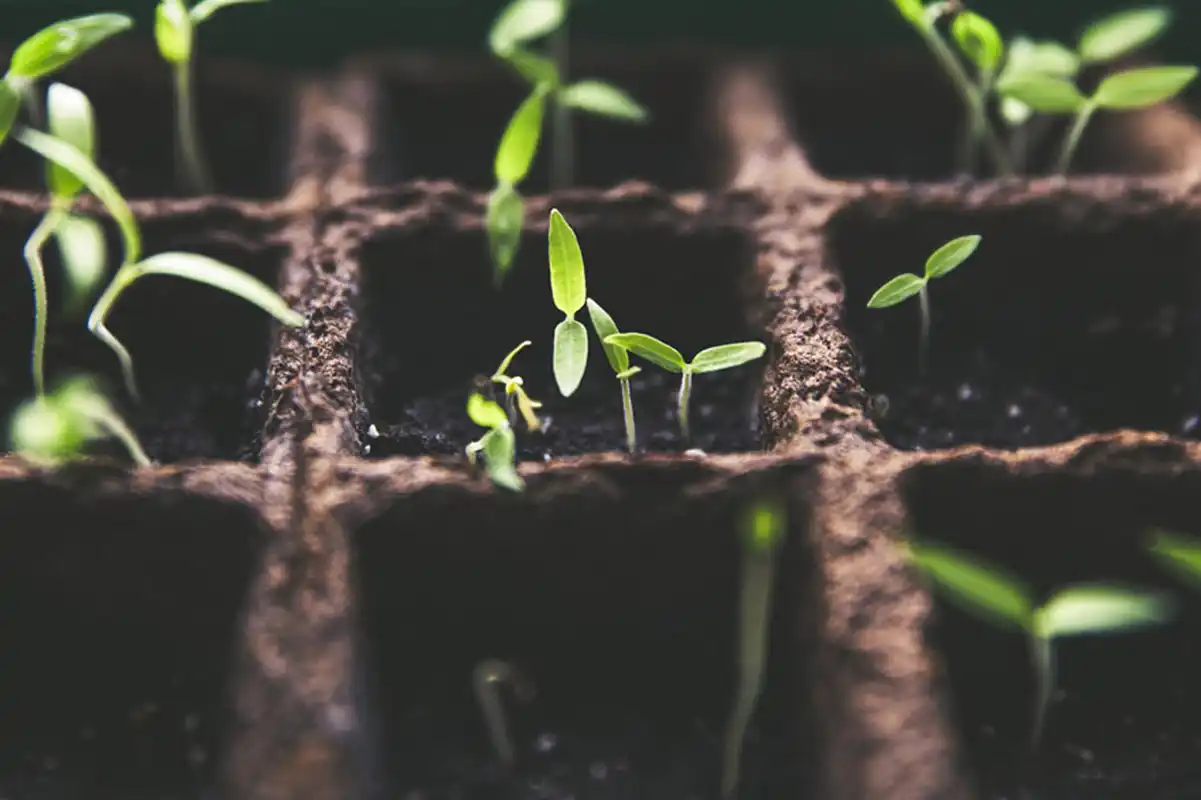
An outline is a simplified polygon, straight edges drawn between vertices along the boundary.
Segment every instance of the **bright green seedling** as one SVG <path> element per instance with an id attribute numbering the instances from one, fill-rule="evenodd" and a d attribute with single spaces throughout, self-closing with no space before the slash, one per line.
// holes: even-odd
<path id="1" fill-rule="evenodd" d="M 1054 640 L 1065 636 L 1117 633 L 1161 624 L 1172 616 L 1173 608 L 1168 598 L 1162 594 L 1098 585 L 1073 585 L 1059 590 L 1040 606 L 1036 606 L 1033 593 L 1019 581 L 997 569 L 942 547 L 909 543 L 907 556 L 954 602 L 993 625 L 1025 632 L 1028 639 L 1037 688 L 1029 745 L 1031 752 L 1037 748 L 1055 684 Z"/>
<path id="2" fill-rule="evenodd" d="M 1037 41 L 1019 35 L 1010 41 L 1002 70 L 993 85 L 1013 81 L 1025 74 L 1045 75 L 1069 80 L 1075 78 L 1081 67 L 1080 59 L 1074 51 L 1062 44 L 1051 40 Z M 1011 165 L 1015 172 L 1022 172 L 1036 134 L 1042 131 L 1041 127 L 1032 130 L 1031 121 L 1035 111 L 1013 96 L 999 95 L 998 112 L 1009 132 L 1009 153 Z"/>
<path id="3" fill-rule="evenodd" d="M 725 800 L 733 800 L 738 788 L 743 747 L 747 731 L 763 688 L 768 657 L 772 597 L 778 553 L 787 535 L 787 517 L 782 503 L 772 500 L 758 500 L 744 512 L 740 534 L 742 541 L 742 568 L 737 656 L 738 680 L 733 706 L 726 733 L 722 773 L 721 797 Z"/>
<path id="4" fill-rule="evenodd" d="M 16 410 L 10 424 L 10 438 L 13 451 L 32 461 L 51 466 L 80 457 L 87 446 L 93 442 L 109 438 L 117 438 L 128 452 L 133 461 L 140 466 L 149 466 L 151 461 L 142 448 L 134 432 L 113 408 L 90 378 L 74 378 L 65 382 L 52 393 L 34 397 Z"/>
<path id="5" fill-rule="evenodd" d="M 927 260 L 923 277 L 907 273 L 896 276 L 878 289 L 868 301 L 867 308 L 878 309 L 894 306 L 915 295 L 919 297 L 921 316 L 919 351 L 919 370 L 924 374 L 927 367 L 931 320 L 927 286 L 931 279 L 944 276 L 971 256 L 983 238 L 978 235 L 968 235 L 954 239 L 937 249 Z"/>
<path id="6" fill-rule="evenodd" d="M 467 407 L 468 414 L 474 423 L 489 430 L 482 438 L 467 445 L 466 454 L 470 463 L 474 466 L 479 455 L 483 455 L 486 469 L 493 483 L 502 488 L 518 492 L 523 490 L 525 484 L 515 469 L 516 447 L 515 437 L 508 415 L 500 405 L 478 393 L 474 393 L 469 396 Z"/>
<path id="7" fill-rule="evenodd" d="M 1082 32 L 1077 44 L 1077 52 L 1084 63 L 1095 64 L 1110 62 L 1129 55 L 1160 37 L 1173 20 L 1171 10 L 1161 6 L 1152 6 L 1125 10 L 1108 15 L 1092 23 Z"/>
<path id="8" fill-rule="evenodd" d="M 1201 590 L 1201 539 L 1158 530 L 1153 532 L 1149 548 L 1152 555 L 1164 568 L 1193 585 L 1196 589 Z"/>
<path id="9" fill-rule="evenodd" d="M 951 25 L 951 34 L 959 49 L 973 66 L 976 74 L 974 88 L 983 101 L 989 97 L 1005 54 L 1005 47 L 1000 34 L 994 25 L 980 14 L 965 10 L 956 15 Z M 968 111 L 962 169 L 969 174 L 974 171 L 977 158 L 976 151 L 988 134 L 982 126 L 987 124 L 987 118 Z"/>
<path id="10" fill-rule="evenodd" d="M 553 373 L 562 396 L 567 397 L 574 393 L 582 380 L 587 365 L 588 341 L 586 327 L 574 316 L 584 307 L 587 295 L 584 262 L 575 233 L 557 209 L 550 211 L 548 239 L 548 255 L 552 298 L 555 306 L 566 316 L 555 328 L 553 344 Z"/>
<path id="11" fill-rule="evenodd" d="M 642 369 L 636 366 L 630 367 L 628 353 L 623 347 L 606 343 L 606 338 L 620 332 L 611 316 L 590 297 L 587 301 L 588 310 L 595 331 L 602 345 L 606 358 L 613 369 L 620 384 L 621 390 L 628 451 L 632 454 L 636 451 L 637 442 L 630 384 L 630 379 Z"/>
<path id="12" fill-rule="evenodd" d="M 682 375 L 678 398 L 678 415 L 682 435 L 686 442 L 690 440 L 689 409 L 692 379 L 695 374 L 715 372 L 743 365 L 762 357 L 766 352 L 766 346 L 758 342 L 743 342 L 716 346 L 705 349 L 696 354 L 690 362 L 685 360 L 679 351 L 655 338 L 644 333 L 620 333 L 607 336 L 604 340 L 606 344 L 618 346 L 668 371 Z"/>
<path id="13" fill-rule="evenodd" d="M 486 216 L 486 227 L 494 270 L 494 283 L 499 287 L 510 269 L 519 247 L 524 220 L 524 201 L 517 187 L 529 172 L 541 137 L 547 87 L 539 83 L 523 102 L 512 117 L 503 135 L 495 157 L 494 169 L 497 185 L 489 197 Z"/>
<path id="14" fill-rule="evenodd" d="M 478 664 L 473 672 L 473 689 L 485 723 L 491 743 L 501 763 L 507 768 L 511 768 L 516 762 L 516 749 L 500 692 L 501 686 L 508 685 L 518 700 L 526 702 L 533 698 L 534 690 L 533 685 L 512 663 L 496 659 L 486 659 Z"/>
<path id="15" fill-rule="evenodd" d="M 189 9 L 184 0 L 160 0 L 156 8 L 155 36 L 160 54 L 173 70 L 176 126 L 176 163 L 178 177 L 189 191 L 203 193 L 212 192 L 212 180 L 209 174 L 196 118 L 196 102 L 193 81 L 193 62 L 195 28 L 224 7 L 263 2 L 267 0 L 202 0 Z"/>
<path id="16" fill-rule="evenodd" d="M 519 376 L 509 376 L 507 372 L 512 361 L 520 351 L 532 343 L 528 340 L 521 343 L 505 357 L 491 378 L 492 382 L 501 385 L 504 389 L 506 407 L 511 425 L 515 425 L 518 412 L 523 417 L 530 432 L 540 429 L 540 422 L 536 414 L 536 409 L 541 407 L 541 403 L 530 398 L 524 387 L 524 380 Z"/>

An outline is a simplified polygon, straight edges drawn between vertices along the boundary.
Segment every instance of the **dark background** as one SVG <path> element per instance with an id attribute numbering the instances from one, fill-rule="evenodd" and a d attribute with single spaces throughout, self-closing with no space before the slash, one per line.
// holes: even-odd
<path id="1" fill-rule="evenodd" d="M 482 50 L 488 27 L 505 0 L 271 0 L 265 4 L 226 9 L 205 24 L 199 40 L 202 53 L 240 56 L 276 65 L 327 67 L 351 52 L 395 48 L 434 50 Z M 903 24 L 888 0 L 576 0 L 571 19 L 573 40 L 582 43 L 658 44 L 667 41 L 699 41 L 740 49 L 783 51 L 918 46 L 914 36 Z M 968 4 L 995 21 L 1005 37 L 1020 32 L 1071 40 L 1081 25 L 1102 13 L 1141 4 L 1138 0 L 979 0 Z M 0 44 L 9 44 L 62 17 L 101 11 L 125 11 L 137 20 L 137 35 L 150 37 L 155 0 L 0 0 Z M 1201 56 L 1201 1 L 1175 0 L 1176 23 L 1159 50 L 1169 60 L 1196 62 Z"/>

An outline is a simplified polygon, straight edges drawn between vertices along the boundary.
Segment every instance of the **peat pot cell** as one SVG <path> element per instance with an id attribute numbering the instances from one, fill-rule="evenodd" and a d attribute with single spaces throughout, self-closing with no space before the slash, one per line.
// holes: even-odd
<path id="1" fill-rule="evenodd" d="M 418 227 L 378 235 L 362 251 L 367 287 L 369 409 L 379 437 L 369 440 L 373 456 L 459 453 L 482 432 L 466 415 L 466 401 L 477 376 L 491 376 L 506 354 L 525 339 L 533 343 L 516 356 L 508 373 L 523 377 L 528 394 L 542 403 L 543 431 L 531 432 L 519 425 L 519 457 L 531 461 L 588 452 L 624 450 L 625 438 L 620 387 L 592 329 L 586 308 L 577 317 L 590 329 L 588 366 L 583 383 L 570 398 L 562 398 L 552 376 L 552 333 L 563 316 L 551 302 L 545 229 L 524 235 L 519 256 L 501 291 L 494 290 L 484 231 Z M 658 227 L 582 225 L 576 229 L 588 272 L 588 293 L 610 313 L 621 330 L 647 332 L 675 346 L 689 359 L 703 347 L 764 336 L 747 328 L 742 302 L 744 282 L 754 265 L 749 240 L 731 229 L 696 229 L 685 234 Z M 757 395 L 763 372 L 763 359 L 738 368 L 695 377 L 690 400 L 691 446 L 710 452 L 735 452 L 759 449 Z M 631 382 L 639 447 L 655 451 L 686 450 L 675 412 L 679 378 L 646 363 Z"/>
<path id="2" fill-rule="evenodd" d="M 378 166 L 371 171 L 376 185 L 419 178 L 450 179 L 474 190 L 489 190 L 495 183 L 494 162 L 497 145 L 512 116 L 530 90 L 512 70 L 500 63 L 459 62 L 430 59 L 380 63 L 378 67 L 385 83 L 385 103 L 376 137 Z M 575 77 L 602 79 L 621 87 L 649 111 L 650 119 L 642 125 L 576 112 L 571 125 L 575 153 L 573 186 L 606 188 L 636 178 L 669 190 L 705 188 L 718 178 L 705 100 L 710 70 L 698 61 L 663 57 L 648 64 L 647 59 L 599 64 L 594 68 L 584 61 L 572 69 Z M 552 152 L 555 147 L 553 113 L 548 109 L 538 154 L 520 190 L 527 195 L 546 192 L 550 188 Z"/>
<path id="3" fill-rule="evenodd" d="M 1138 217 L 1073 196 L 1036 198 L 1027 205 L 998 205 L 962 212 L 916 204 L 892 204 L 885 215 L 854 203 L 833 219 L 827 254 L 846 281 L 846 324 L 858 354 L 862 384 L 871 394 L 878 427 L 891 444 L 903 449 L 938 449 L 973 442 L 1003 448 L 1055 443 L 1086 433 L 1127 428 L 1196 436 L 1201 403 L 1198 379 L 1197 226 L 1172 212 Z M 920 304 L 917 296 L 886 309 L 867 309 L 867 301 L 884 282 L 903 272 L 922 273 L 928 255 L 951 238 L 969 234 L 983 235 L 978 249 L 959 268 L 928 283 L 931 318 L 928 367 L 920 370 Z"/>
<path id="4" fill-rule="evenodd" d="M 77 314 L 69 306 L 56 249 L 52 243 L 44 252 L 50 307 L 46 355 L 47 386 L 81 371 L 99 377 L 123 416 L 132 424 L 149 456 L 162 463 L 198 458 L 257 458 L 260 411 L 257 404 L 264 376 L 272 319 L 257 307 L 206 285 L 170 277 L 144 276 L 123 294 L 109 317 L 109 328 L 132 354 L 141 400 L 140 404 L 127 395 L 116 355 L 86 330 L 89 303 Z M 39 218 L 34 211 L 9 205 L 0 209 L 0 250 L 10 254 L 10 269 L 4 271 L 0 332 L 0 418 L 7 420 L 17 405 L 32 395 L 30 352 L 33 335 L 33 301 L 29 272 L 23 268 L 22 249 Z M 146 252 L 183 251 L 206 255 L 244 269 L 272 285 L 284 255 L 282 249 L 262 243 L 266 233 L 250 223 L 208 223 L 202 215 L 152 219 L 141 223 Z M 110 266 L 120 262 L 120 241 L 114 229 L 107 229 Z"/>
<path id="5" fill-rule="evenodd" d="M 1196 501 L 1201 479 L 1195 471 L 1170 477 L 1139 474 L 1137 453 L 1120 472 L 1103 467 L 1068 474 L 1028 467 L 1019 478 L 1003 469 L 965 460 L 915 468 L 903 480 L 912 535 L 924 542 L 944 545 L 1000 568 L 1025 582 L 1042 603 L 1056 590 L 1078 583 L 1105 583 L 1172 593 L 1176 603 L 1176 618 L 1161 628 L 1102 636 L 1061 638 L 1054 642 L 1058 690 L 1049 709 L 1040 746 L 1033 756 L 1027 754 L 1035 697 L 1035 679 L 1023 634 L 996 628 L 947 604 L 941 593 L 931 636 L 947 667 L 958 726 L 987 800 L 1019 796 L 1088 800 L 1167 800 L 1201 795 L 1201 689 L 1195 679 L 1201 668 L 1201 595 L 1173 578 L 1147 554 L 1150 528 L 1159 527 L 1194 536 L 1201 532 L 1201 518 Z M 1146 453 L 1145 463 L 1154 463 L 1155 453 Z"/>
<path id="6" fill-rule="evenodd" d="M 0 503 L 6 522 L 0 542 L 0 631 L 8 651 L 0 666 L 0 789 L 6 797 L 46 800 L 61 798 L 120 800 L 205 797 L 218 756 L 236 622 L 260 544 L 255 514 L 250 508 L 190 496 L 164 485 L 136 495 L 118 490 L 96 490 L 97 477 L 68 470 L 48 481 L 9 479 L 0 481 Z"/>
<path id="7" fill-rule="evenodd" d="M 356 533 L 355 547 L 370 668 L 367 684 L 383 747 L 379 755 L 392 796 L 446 798 L 540 797 L 550 800 L 606 800 L 640 796 L 677 800 L 717 797 L 724 733 L 734 688 L 740 552 L 735 523 L 744 499 L 731 490 L 703 494 L 689 488 L 691 466 L 677 464 L 656 470 L 625 468 L 591 483 L 587 474 L 554 471 L 522 497 L 438 485 L 403 497 Z M 777 568 L 767 680 L 743 759 L 742 798 L 804 797 L 806 750 L 803 626 L 796 609 L 812 607 L 799 597 L 812 584 L 803 554 L 804 525 L 794 523 Z M 506 664 L 525 682 L 499 686 L 516 759 L 508 771 L 491 744 L 473 688 L 477 669 Z"/>
<path id="8" fill-rule="evenodd" d="M 127 198 L 185 194 L 176 180 L 174 164 L 175 117 L 172 73 L 168 65 L 153 53 L 140 50 L 109 50 L 108 44 L 67 68 L 56 80 L 84 91 L 94 106 L 97 132 L 97 164 Z M 287 134 L 290 91 L 284 83 L 251 66 L 211 62 L 200 53 L 195 66 L 194 86 L 200 134 L 217 192 L 252 199 L 282 195 L 289 156 Z M 15 141 L 0 149 L 0 181 L 5 187 L 38 192 L 46 187 L 42 160 Z"/>

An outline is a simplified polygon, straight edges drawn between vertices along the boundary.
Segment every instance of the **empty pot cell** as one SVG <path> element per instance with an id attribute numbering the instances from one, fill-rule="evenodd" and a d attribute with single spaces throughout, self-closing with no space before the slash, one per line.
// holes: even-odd
<path id="1" fill-rule="evenodd" d="M 70 797 L 110 800 L 208 797 L 219 758 L 236 623 L 258 553 L 261 533 L 255 512 L 247 506 L 193 495 L 181 490 L 179 476 L 142 483 L 137 490 L 111 485 L 111 474 L 70 470 L 58 476 L 21 477 L 6 471 L 0 482 L 0 506 L 4 511 L 0 629 L 9 651 L 0 668 L 0 786 L 6 796 L 43 800 Z M 226 476 L 212 474 L 212 482 L 245 494 L 245 473 L 236 468 Z"/>
<path id="2" fill-rule="evenodd" d="M 1129 428 L 1196 436 L 1199 410 L 1197 278 L 1198 225 L 1183 208 L 1153 194 L 1109 193 L 1104 197 L 1034 185 L 1028 191 L 1000 192 L 984 202 L 963 202 L 952 191 L 938 197 L 919 194 L 853 203 L 832 220 L 827 256 L 846 280 L 846 324 L 859 357 L 861 382 L 872 395 L 877 424 L 886 438 L 901 449 L 936 449 L 967 443 L 1014 447 L 1060 442 L 1084 433 Z M 969 234 L 983 235 L 979 247 L 965 263 L 927 285 L 931 314 L 928 368 L 919 369 L 921 304 L 916 296 L 890 308 L 868 309 L 866 304 L 874 292 L 895 275 L 906 272 L 922 275 L 927 257 L 949 239 Z"/>
<path id="3" fill-rule="evenodd" d="M 46 383 L 51 390 L 60 380 L 81 372 L 99 377 L 119 410 L 134 427 L 150 457 L 163 463 L 198 458 L 256 458 L 261 409 L 257 408 L 274 320 L 257 307 L 210 286 L 173 277 L 146 276 L 124 292 L 109 316 L 109 329 L 131 352 L 142 403 L 127 395 L 116 354 L 87 331 L 86 323 L 95 295 L 78 312 L 66 306 L 68 295 L 55 245 L 51 244 L 44 251 L 50 303 L 46 355 Z M 264 223 L 239 219 L 224 208 L 176 216 L 156 216 L 141 222 L 146 254 L 183 250 L 219 259 L 272 284 L 287 252 Z M 14 255 L 3 279 L 3 334 L 0 346 L 0 415 L 5 420 L 33 391 L 30 362 L 34 319 L 31 280 L 20 253 L 39 219 L 37 209 L 9 204 L 0 209 L 0 249 Z M 114 229 L 107 229 L 110 279 L 120 259 L 120 240 Z M 124 451 L 105 445 L 103 449 L 125 459 Z"/>
<path id="4" fill-rule="evenodd" d="M 796 467 L 731 480 L 697 462 L 549 469 L 530 480 L 529 491 L 518 499 L 466 481 L 427 485 L 397 497 L 353 535 L 363 622 L 369 649 L 369 707 L 376 715 L 389 793 L 442 797 L 534 796 L 588 800 L 631 797 L 717 798 L 723 742 L 734 689 L 739 576 L 738 520 L 746 505 Z M 742 798 L 801 797 L 809 779 L 805 644 L 813 621 L 800 618 L 812 588 L 804 502 L 794 491 L 787 543 L 778 555 L 766 682 L 742 761 Z M 514 760 L 507 770 L 493 744 L 475 696 L 474 681 L 503 664 L 526 684 L 496 684 Z"/>
<path id="5" fill-rule="evenodd" d="M 459 454 L 483 432 L 466 415 L 466 401 L 477 377 L 491 376 L 507 353 L 524 340 L 533 342 L 513 360 L 508 374 L 523 377 L 527 392 L 540 403 L 544 430 L 531 432 L 522 421 L 518 426 L 519 458 L 537 460 L 595 451 L 621 451 L 626 447 L 620 386 L 583 309 L 577 316 L 589 330 L 588 367 L 582 384 L 570 398 L 562 398 L 552 375 L 553 332 L 563 315 L 552 303 L 548 270 L 546 224 L 531 223 L 514 267 L 501 291 L 494 288 L 485 234 L 476 224 L 460 228 L 436 222 L 377 232 L 361 251 L 366 283 L 366 377 L 371 421 L 380 436 L 367 439 L 373 455 Z M 705 347 L 747 339 L 766 340 L 762 333 L 748 329 L 743 301 L 754 261 L 748 238 L 730 226 L 700 223 L 679 231 L 666 218 L 638 223 L 636 214 L 589 213 L 582 218 L 563 208 L 569 224 L 574 220 L 588 275 L 588 293 L 610 313 L 620 330 L 647 332 L 678 348 L 687 359 Z M 639 446 L 653 451 L 680 451 L 691 445 L 713 453 L 758 450 L 758 395 L 765 359 L 721 372 L 694 376 L 690 404 L 691 443 L 682 440 L 675 405 L 681 377 L 631 357 L 643 370 L 630 380 Z"/>
<path id="6" fill-rule="evenodd" d="M 174 165 L 175 105 L 171 67 L 153 51 L 107 43 L 55 76 L 55 80 L 84 91 L 94 107 L 97 135 L 96 163 L 124 195 L 131 198 L 185 194 L 178 182 Z M 286 82 L 250 65 L 215 62 L 198 53 L 194 67 L 194 89 L 200 134 L 217 193 L 250 198 L 277 197 L 286 190 L 285 175 L 289 165 L 290 90 Z M 0 173 L 5 187 L 43 192 L 45 185 L 43 162 L 35 154 L 13 141 L 0 150 Z"/>
<path id="7" fill-rule="evenodd" d="M 495 185 L 494 164 L 497 147 L 510 119 L 530 89 L 514 71 L 502 63 L 427 59 L 373 63 L 384 81 L 384 102 L 376 135 L 377 164 L 370 174 L 375 185 L 419 178 L 452 180 L 471 189 L 486 190 Z M 572 116 L 573 180 L 566 186 L 609 187 L 631 179 L 644 180 L 670 190 L 706 187 L 715 181 L 716 155 L 713 151 L 706 93 L 710 68 L 698 59 L 669 56 L 653 61 L 630 59 L 605 63 L 580 59 L 571 68 L 572 79 L 602 79 L 625 90 L 649 112 L 649 122 L 637 124 L 575 111 Z M 556 145 L 552 112 L 548 107 L 537 157 L 519 189 L 526 194 L 544 193 L 551 187 L 551 164 Z"/>
<path id="8" fill-rule="evenodd" d="M 1169 573 L 1147 554 L 1148 531 L 1156 526 L 1196 537 L 1201 524 L 1195 501 L 1201 478 L 1194 468 L 1157 470 L 1155 462 L 1173 463 L 1173 455 L 1150 448 L 1093 459 L 1089 466 L 1048 467 L 1030 458 L 1005 464 L 965 458 L 914 467 L 902 480 L 912 535 L 923 541 L 946 545 L 1001 569 L 1025 582 L 1040 605 L 1054 592 L 1074 583 L 1103 583 L 1172 593 L 1177 617 L 1161 628 L 1107 635 L 1064 637 L 1054 641 L 1058 687 L 1049 708 L 1040 745 L 1031 755 L 1027 748 L 1033 720 L 1036 685 L 1026 638 L 1018 629 L 1002 630 L 968 614 L 940 594 L 931 638 L 945 661 L 956 719 L 986 800 L 1021 795 L 1092 799 L 1189 797 L 1201 792 L 1201 695 L 1194 678 L 1201 666 L 1201 594 Z"/>

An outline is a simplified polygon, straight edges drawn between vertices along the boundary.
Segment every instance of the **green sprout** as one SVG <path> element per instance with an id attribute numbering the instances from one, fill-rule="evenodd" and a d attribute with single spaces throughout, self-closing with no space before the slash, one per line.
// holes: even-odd
<path id="1" fill-rule="evenodd" d="M 507 723 L 504 707 L 499 691 L 501 685 L 508 684 L 518 699 L 524 701 L 531 699 L 534 693 L 533 685 L 512 663 L 496 659 L 487 659 L 478 663 L 473 672 L 473 689 L 487 728 L 490 740 L 499 759 L 506 768 L 512 768 L 516 759 L 516 750 L 511 732 Z"/>
<path id="2" fill-rule="evenodd" d="M 212 192 L 212 181 L 207 168 L 196 118 L 192 59 L 194 48 L 195 28 L 219 10 L 229 6 L 267 1 L 263 0 L 202 0 L 189 9 L 183 0 L 160 0 L 156 8 L 155 37 L 160 54 L 173 69 L 176 125 L 176 166 L 178 177 L 189 191 L 200 193 Z"/>
<path id="3" fill-rule="evenodd" d="M 606 342 L 607 337 L 619 333 L 617 326 L 610 315 L 590 297 L 587 301 L 588 310 L 595 331 L 602 344 L 603 350 L 620 383 L 628 451 L 632 454 L 636 451 L 636 438 L 635 423 L 630 384 L 630 378 L 642 370 L 638 366 L 630 367 L 628 353 L 624 348 Z"/>
<path id="4" fill-rule="evenodd" d="M 518 412 L 523 417 L 530 432 L 540 429 L 540 422 L 535 412 L 543 404 L 532 399 L 525 390 L 523 379 L 518 376 L 514 377 L 506 374 L 512 361 L 521 350 L 532 344 L 528 339 L 513 349 L 504 359 L 491 377 L 491 381 L 504 387 L 506 407 L 511 425 L 515 425 Z"/>
<path id="5" fill-rule="evenodd" d="M 741 758 L 748 727 L 763 689 L 768 657 L 772 594 L 775 578 L 777 555 L 787 534 L 787 519 L 783 504 L 776 501 L 761 500 L 754 503 L 745 511 L 742 523 L 742 572 L 739 623 L 739 640 L 737 654 L 739 679 L 725 740 L 721 793 L 723 800 L 733 800 L 738 788 Z"/>
<path id="6" fill-rule="evenodd" d="M 66 381 L 52 393 L 37 396 L 21 405 L 14 414 L 10 424 L 10 441 L 15 452 L 36 463 L 52 466 L 78 458 L 89 443 L 112 437 L 119 440 L 137 466 L 148 466 L 152 463 L 140 445 L 134 432 L 115 410 L 90 378 L 78 377 Z"/>
<path id="7" fill-rule="evenodd" d="M 867 308 L 878 309 L 894 306 L 915 295 L 919 296 L 921 315 L 919 351 L 919 369 L 924 375 L 928 362 L 929 335 L 931 322 L 927 285 L 931 279 L 944 276 L 971 256 L 983 238 L 978 235 L 967 235 L 952 240 L 935 250 L 926 261 L 924 276 L 906 273 L 894 277 L 878 289 L 868 301 Z"/>
<path id="8" fill-rule="evenodd" d="M 1117 633 L 1161 624 L 1171 617 L 1173 609 L 1168 597 L 1162 594 L 1101 585 L 1079 584 L 1060 589 L 1040 606 L 1036 606 L 1032 592 L 1019 581 L 992 566 L 988 566 L 943 547 L 910 543 L 907 556 L 952 600 L 968 611 L 999 627 L 1023 631 L 1028 639 L 1037 688 L 1028 748 L 1032 753 L 1038 746 L 1055 685 L 1054 640 L 1065 636 Z"/>
<path id="9" fill-rule="evenodd" d="M 1081 68 L 1080 57 L 1072 50 L 1059 42 L 1048 40 L 1037 41 L 1023 36 L 1017 36 L 1009 43 L 1003 68 L 993 85 L 1009 83 L 1024 74 L 1044 75 L 1066 79 L 1074 79 Z M 1031 148 L 1033 136 L 1030 123 L 1035 111 L 1016 97 L 999 95 L 998 112 L 1009 131 L 1009 151 L 1011 163 L 1015 171 L 1022 171 L 1027 155 Z"/>
<path id="10" fill-rule="evenodd" d="M 555 328 L 553 343 L 553 370 L 557 385 L 563 397 L 568 397 L 576 391 L 583 377 L 586 368 L 588 352 L 588 340 L 586 328 L 575 316 L 584 306 L 587 298 L 585 269 L 582 254 L 575 233 L 557 209 L 551 209 L 548 236 L 548 256 L 552 297 L 555 306 L 566 316 Z"/>
<path id="11" fill-rule="evenodd" d="M 678 416 L 682 435 L 685 441 L 690 441 L 689 408 L 693 375 L 715 372 L 739 366 L 762 357 L 766 351 L 766 346 L 759 342 L 742 342 L 715 346 L 702 350 L 690 361 L 686 361 L 678 350 L 649 335 L 641 333 L 618 333 L 607 336 L 603 342 L 625 349 L 667 371 L 681 375 L 681 383 L 678 396 Z"/>
<path id="12" fill-rule="evenodd" d="M 1149 548 L 1151 554 L 1164 568 L 1190 583 L 1197 589 L 1201 589 L 1201 539 L 1181 535 L 1157 529 L 1153 533 Z"/>
<path id="13" fill-rule="evenodd" d="M 472 393 L 468 399 L 467 410 L 469 416 L 474 423 L 489 430 L 482 438 L 467 445 L 466 454 L 470 464 L 475 465 L 478 455 L 483 455 L 487 472 L 495 485 L 516 492 L 521 492 L 525 484 L 515 469 L 516 446 L 515 437 L 508 415 L 500 405 L 478 393 Z"/>
<path id="14" fill-rule="evenodd" d="M 974 88 L 982 101 L 990 95 L 993 83 L 996 78 L 1004 56 L 1004 44 L 1000 34 L 994 25 L 980 14 L 969 11 L 962 11 L 955 16 L 951 26 L 952 37 L 961 51 L 974 66 L 976 73 Z M 963 152 L 963 169 L 969 173 L 974 170 L 977 157 L 977 147 L 991 134 L 986 130 L 987 117 L 969 112 Z"/>

